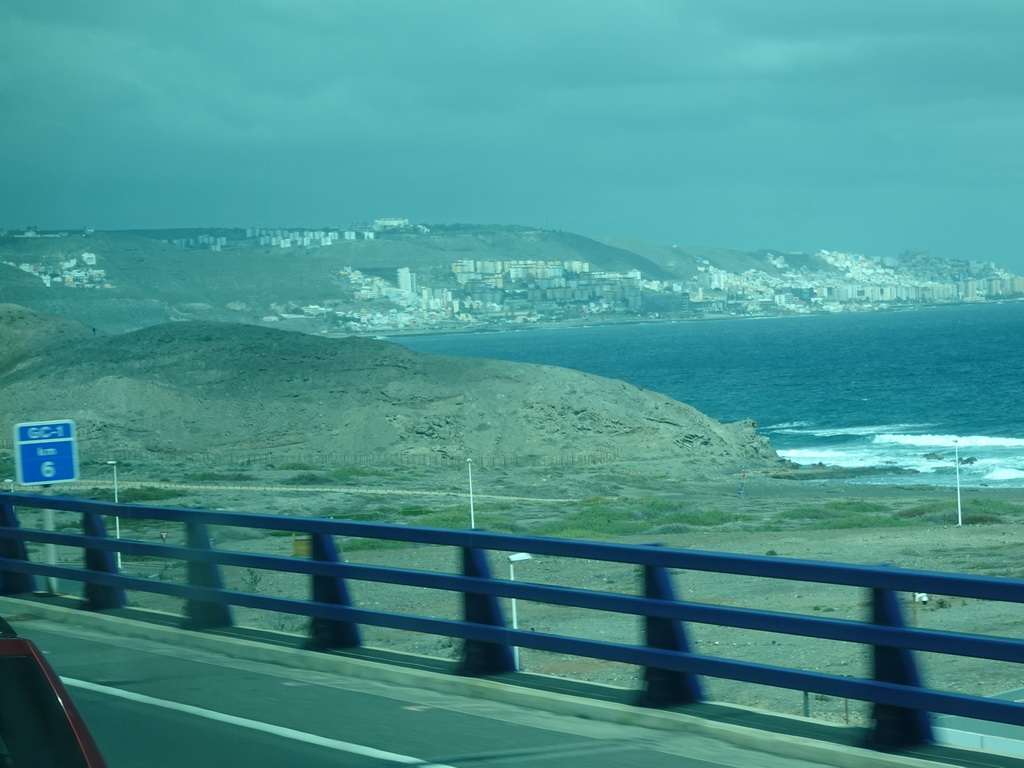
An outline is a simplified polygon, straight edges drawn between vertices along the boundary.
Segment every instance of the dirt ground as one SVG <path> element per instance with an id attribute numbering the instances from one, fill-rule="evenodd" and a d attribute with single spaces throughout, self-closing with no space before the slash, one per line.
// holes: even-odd
<path id="1" fill-rule="evenodd" d="M 724 533 L 705 531 L 660 536 L 655 540 L 670 547 L 761 555 L 772 552 L 784 557 L 975 573 L 1020 572 L 1023 531 L 1018 524 L 891 530 L 805 531 Z M 855 588 L 688 571 L 674 573 L 673 583 L 678 599 L 714 605 L 761 608 L 786 613 L 854 620 L 869 620 L 869 592 Z M 693 648 L 698 653 L 841 675 L 871 676 L 869 649 L 853 644 L 708 625 L 691 625 L 686 629 Z M 1024 638 L 1024 618 L 1017 605 L 929 594 L 928 604 L 915 603 L 909 594 L 904 596 L 905 621 L 926 628 Z M 632 644 L 642 639 L 641 620 L 622 615 L 517 601 L 517 614 L 521 628 Z M 639 595 L 642 577 L 638 568 L 602 562 L 540 557 L 516 567 L 516 580 Z M 1024 685 L 1024 674 L 1019 665 L 918 653 L 922 679 L 929 687 L 984 696 Z M 536 673 L 572 677 L 629 688 L 640 687 L 640 672 L 633 667 L 524 649 L 520 653 L 523 668 Z M 708 698 L 793 714 L 803 712 L 803 695 L 799 692 L 717 680 L 703 681 Z M 368 606 L 411 612 L 448 610 L 454 618 L 459 608 L 454 602 L 427 590 L 408 590 L 401 595 L 392 587 L 356 585 L 355 598 Z M 351 552 L 348 560 L 430 570 L 455 570 L 454 553 L 422 548 L 401 553 Z M 450 640 L 368 629 L 367 642 L 438 657 L 455 654 Z M 812 716 L 833 721 L 867 722 L 868 707 L 861 703 L 814 695 L 809 704 Z M 493 573 L 505 576 L 507 567 L 502 552 L 493 558 Z M 651 536 L 618 537 L 622 543 L 650 544 Z"/>

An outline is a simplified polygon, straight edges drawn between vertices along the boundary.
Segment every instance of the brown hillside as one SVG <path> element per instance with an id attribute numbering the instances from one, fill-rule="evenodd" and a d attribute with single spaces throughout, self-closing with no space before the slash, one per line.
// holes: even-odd
<path id="1" fill-rule="evenodd" d="M 50 354 L 50 348 L 92 336 L 98 332 L 86 325 L 74 320 L 38 313 L 22 306 L 0 303 L 0 373 L 25 364 L 33 359 Z"/>
<path id="2" fill-rule="evenodd" d="M 0 414 L 7 423 L 66 418 L 75 419 L 84 452 L 123 449 L 169 454 L 209 450 L 229 454 L 239 451 L 435 454 L 450 457 L 545 457 L 607 453 L 630 459 L 672 459 L 688 465 L 697 476 L 782 463 L 749 421 L 725 426 L 686 405 L 625 383 L 559 368 L 497 361 L 426 355 L 390 343 L 362 338 L 330 339 L 245 325 L 190 322 L 166 324 L 116 336 L 105 336 L 56 318 L 15 311 L 2 320 L 8 358 L 0 371 Z M 45 355 L 28 353 L 40 335 L 51 339 Z"/>

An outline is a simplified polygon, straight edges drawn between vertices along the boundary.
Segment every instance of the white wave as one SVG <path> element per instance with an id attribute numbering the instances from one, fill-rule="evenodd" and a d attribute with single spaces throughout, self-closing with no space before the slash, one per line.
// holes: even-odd
<path id="1" fill-rule="evenodd" d="M 823 449 L 794 449 L 792 450 L 779 450 L 777 454 L 781 457 L 802 465 L 824 464 L 828 466 L 851 467 L 866 467 L 877 466 L 882 463 L 876 454 L 863 454 Z"/>
<path id="2" fill-rule="evenodd" d="M 873 442 L 881 444 L 896 444 L 929 448 L 944 448 L 950 450 L 954 450 L 956 440 L 961 451 L 966 448 L 993 447 L 1024 447 L 1024 439 L 1018 438 L 1003 438 L 983 436 L 969 436 L 959 437 L 952 435 L 919 435 L 879 434 L 874 438 Z"/>
<path id="3" fill-rule="evenodd" d="M 766 428 L 766 431 L 784 434 L 799 434 L 825 437 L 848 436 L 864 436 L 904 432 L 929 426 L 925 424 L 898 424 L 874 426 L 825 428 L 796 428 L 801 423 L 795 423 L 791 425 L 781 425 L 777 427 Z"/>
<path id="4" fill-rule="evenodd" d="M 822 457 L 825 458 L 834 458 L 845 457 L 850 455 L 846 452 L 824 449 L 793 449 L 789 450 L 782 450 L 778 451 L 779 455 L 793 460 Z"/>
<path id="5" fill-rule="evenodd" d="M 955 467 L 951 454 L 947 460 L 928 459 L 918 452 L 882 452 L 868 448 L 848 450 L 826 449 L 811 449 L 778 450 L 779 456 L 805 466 L 819 464 L 842 468 L 888 467 L 915 471 L 924 474 L 947 474 L 952 478 Z M 971 468 L 969 464 L 961 467 L 961 475 L 965 477 L 969 474 L 980 475 L 982 467 Z M 983 471 L 989 471 L 991 467 L 985 467 Z"/>
<path id="6" fill-rule="evenodd" d="M 1024 471 L 1013 469 L 1003 468 L 1001 469 L 996 469 L 984 476 L 984 480 L 995 481 L 1018 480 L 1024 479 Z"/>
<path id="7" fill-rule="evenodd" d="M 785 422 L 764 427 L 766 430 L 779 431 L 792 430 L 799 431 L 798 428 L 809 427 L 813 423 L 805 421 L 793 421 L 791 422 Z"/>

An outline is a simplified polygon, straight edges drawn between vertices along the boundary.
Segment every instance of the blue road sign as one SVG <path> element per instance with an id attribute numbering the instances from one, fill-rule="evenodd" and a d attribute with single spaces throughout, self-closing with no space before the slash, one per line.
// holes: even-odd
<path id="1" fill-rule="evenodd" d="M 16 424 L 14 428 L 15 460 L 18 484 L 24 485 L 43 485 L 55 483 L 77 481 L 78 474 L 77 446 L 75 436 L 74 421 L 49 421 Z"/>

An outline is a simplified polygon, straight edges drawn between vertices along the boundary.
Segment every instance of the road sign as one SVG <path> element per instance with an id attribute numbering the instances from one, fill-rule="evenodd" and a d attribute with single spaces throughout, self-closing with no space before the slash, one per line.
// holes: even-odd
<path id="1" fill-rule="evenodd" d="M 55 483 L 77 481 L 78 474 L 77 446 L 75 436 L 74 421 L 49 421 L 16 424 L 14 428 L 15 460 L 18 484 L 24 485 L 45 485 Z"/>

